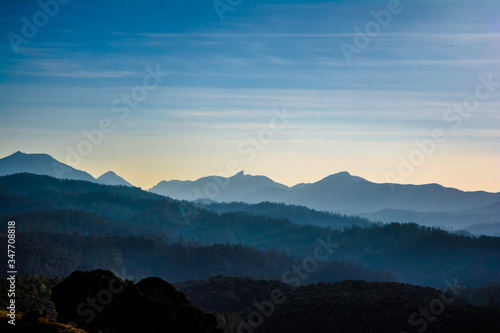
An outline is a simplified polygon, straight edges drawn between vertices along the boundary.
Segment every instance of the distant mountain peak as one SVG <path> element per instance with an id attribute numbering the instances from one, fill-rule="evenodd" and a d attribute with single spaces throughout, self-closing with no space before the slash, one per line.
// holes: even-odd
<path id="1" fill-rule="evenodd" d="M 89 174 L 83 171 L 75 169 L 58 161 L 49 155 L 41 153 L 28 154 L 18 151 L 13 154 L 0 159 L 0 176 L 26 172 L 41 175 L 45 175 L 57 178 L 80 180 L 95 182 L 95 179 Z"/>
<path id="2" fill-rule="evenodd" d="M 112 171 L 109 171 L 97 178 L 97 182 L 101 184 L 108 185 L 116 185 L 133 187 L 133 185 Z"/>
<path id="3" fill-rule="evenodd" d="M 109 171 L 105 173 L 99 177 L 100 179 L 100 177 L 111 176 L 117 176 L 117 175 L 116 173 L 112 171 Z"/>
<path id="4" fill-rule="evenodd" d="M 239 172 L 234 175 L 233 177 L 241 177 L 245 175 L 244 171 L 243 170 Z"/>
<path id="5" fill-rule="evenodd" d="M 250 199 L 247 196 L 264 189 L 272 188 L 277 189 L 289 189 L 284 184 L 277 183 L 265 176 L 258 176 L 246 174 L 243 170 L 230 177 L 216 176 L 217 175 L 200 178 L 194 181 L 162 181 L 150 189 L 150 192 L 166 196 L 177 199 L 194 201 L 200 199 L 209 199 L 213 201 L 222 202 L 242 201 Z M 258 202 L 262 201 L 259 196 L 259 200 L 255 198 L 250 200 Z"/>
<path id="6" fill-rule="evenodd" d="M 323 178 L 320 182 L 326 181 L 343 182 L 355 182 L 366 181 L 365 179 L 360 177 L 351 175 L 350 173 L 346 171 L 342 171 Z"/>

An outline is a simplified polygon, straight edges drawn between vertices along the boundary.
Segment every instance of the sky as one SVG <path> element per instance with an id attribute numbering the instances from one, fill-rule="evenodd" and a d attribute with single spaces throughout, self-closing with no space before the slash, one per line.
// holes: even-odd
<path id="1" fill-rule="evenodd" d="M 500 1 L 403 0 L 377 1 L 148 0 L 142 1 L 46 0 L 36 1 L 5 0 L 0 2 L 0 158 L 17 152 L 44 153 L 97 177 L 111 169 L 134 185 L 149 189 L 163 179 L 193 180 L 214 174 L 228 176 L 244 169 L 246 174 L 263 175 L 289 186 L 304 182 L 313 182 L 343 170 L 377 183 L 392 182 L 407 184 L 436 183 L 465 190 L 500 192 Z"/>

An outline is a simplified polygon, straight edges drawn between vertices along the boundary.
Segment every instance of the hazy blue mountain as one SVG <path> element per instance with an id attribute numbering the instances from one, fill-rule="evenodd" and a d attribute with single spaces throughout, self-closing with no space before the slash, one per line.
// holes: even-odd
<path id="1" fill-rule="evenodd" d="M 362 212 L 372 212 L 388 208 L 395 209 L 415 210 L 424 212 L 435 211 L 452 211 L 475 208 L 494 203 L 500 199 L 500 193 L 489 193 L 481 191 L 475 192 L 466 192 L 451 188 L 446 188 L 437 184 L 415 185 L 381 184 L 370 182 L 359 177 L 352 176 L 344 172 L 327 177 L 317 182 L 292 191 L 291 195 L 287 199 L 287 203 L 300 204 L 316 209 L 338 211 L 344 213 L 358 214 Z"/>
<path id="2" fill-rule="evenodd" d="M 109 171 L 97 178 L 97 183 L 105 185 L 117 185 L 135 187 L 130 183 L 126 181 L 126 180 L 119 176 L 115 173 L 111 171 Z"/>
<path id="3" fill-rule="evenodd" d="M 182 200 L 194 201 L 200 199 L 208 199 L 216 201 L 230 202 L 235 201 L 245 201 L 244 198 L 259 190 L 264 189 L 269 191 L 274 189 L 289 190 L 287 186 L 275 182 L 264 176 L 256 176 L 246 175 L 242 171 L 231 177 L 212 176 L 201 178 L 195 181 L 181 181 L 177 180 L 167 181 L 162 181 L 148 191 Z"/>
<path id="4" fill-rule="evenodd" d="M 500 193 L 490 193 L 482 191 L 466 192 L 451 188 L 447 188 L 437 184 L 415 185 L 384 184 L 374 183 L 357 176 L 353 176 L 346 172 L 341 172 L 325 178 L 317 182 L 308 184 L 300 184 L 290 187 L 277 183 L 266 177 L 246 175 L 239 173 L 230 178 L 214 177 L 207 177 L 194 181 L 164 181 L 149 190 L 155 193 L 169 196 L 176 199 L 193 200 L 204 198 L 219 202 L 232 202 L 239 201 L 249 203 L 272 202 L 306 206 L 313 209 L 348 214 L 356 214 L 378 212 L 386 209 L 399 210 L 410 210 L 418 212 L 450 212 L 454 211 L 458 214 L 467 214 L 463 210 L 477 209 L 476 214 L 481 213 L 482 207 L 495 204 L 500 201 Z M 374 215 L 369 218 L 378 219 Z"/>
<path id="5" fill-rule="evenodd" d="M 464 229 L 474 235 L 484 235 L 496 237 L 500 237 L 500 222 L 496 222 L 498 223 L 481 223 L 472 225 Z"/>
<path id="6" fill-rule="evenodd" d="M 386 209 L 371 213 L 358 214 L 361 216 L 373 220 L 389 223 L 395 221 L 402 222 L 413 222 L 433 226 L 452 226 L 456 228 L 467 227 L 476 224 L 488 224 L 494 222 L 500 222 L 500 201 L 492 204 L 470 209 L 465 209 L 454 211 L 445 211 L 423 212 L 413 210 L 393 209 Z"/>
<path id="7" fill-rule="evenodd" d="M 18 253 L 23 258 L 35 258 L 24 266 L 29 270 L 33 263 L 39 268 L 29 274 L 39 274 L 50 269 L 55 273 L 65 261 L 67 270 L 74 269 L 75 258 L 67 253 L 88 253 L 82 249 L 91 249 L 95 252 L 88 259 L 108 258 L 100 262 L 107 268 L 119 269 L 128 256 L 132 256 L 126 267 L 159 267 L 169 273 L 176 268 L 150 262 L 153 254 L 158 258 L 158 263 L 171 263 L 175 260 L 182 264 L 188 259 L 197 257 L 193 252 L 187 253 L 188 257 L 173 256 L 166 258 L 152 246 L 147 253 L 138 253 L 144 243 L 140 240 L 131 242 L 117 239 L 111 243 L 110 235 L 143 235 L 147 238 L 158 236 L 161 243 L 169 246 L 168 239 L 177 239 L 188 244 L 199 242 L 209 245 L 216 244 L 237 244 L 248 245 L 264 252 L 272 248 L 302 259 L 314 255 L 319 244 L 326 247 L 327 261 L 351 261 L 377 270 L 390 271 L 396 274 L 401 281 L 442 288 L 443 278 L 459 274 L 460 281 L 465 285 L 476 286 L 493 281 L 498 283 L 500 279 L 500 238 L 490 237 L 464 237 L 433 228 L 422 227 L 415 224 L 373 224 L 369 227 L 351 226 L 356 218 L 310 211 L 304 208 L 270 204 L 247 207 L 250 212 L 226 212 L 220 213 L 174 200 L 133 187 L 102 185 L 85 181 L 65 180 L 26 173 L 0 177 L 0 220 L 18 222 L 20 233 L 23 229 L 43 233 L 66 233 L 51 239 L 34 234 L 29 240 L 26 234 L 18 238 L 26 243 L 18 248 L 32 252 Z M 222 258 L 215 259 L 213 253 L 209 260 L 211 274 L 217 274 L 216 263 L 224 267 L 233 266 Z M 329 228 L 308 225 L 299 225 L 287 220 L 286 216 L 300 218 L 302 223 L 321 223 Z M 90 237 L 87 245 L 67 237 L 75 234 Z M 92 234 L 102 236 L 102 248 L 96 248 Z M 61 239 L 69 245 L 61 250 Z M 58 254 L 48 254 L 48 248 L 54 249 Z M 87 267 L 104 267 L 94 262 Z M 248 260 L 242 259 L 246 270 Z M 271 214 L 279 217 L 269 217 L 261 214 Z M 324 273 L 326 279 L 332 275 Z M 281 276 L 285 270 L 279 270 Z"/>
<path id="8" fill-rule="evenodd" d="M 68 165 L 62 163 L 47 154 L 27 154 L 19 151 L 0 160 L 0 176 L 21 173 L 30 173 L 40 175 L 45 175 L 61 179 L 82 180 L 105 185 L 120 185 L 133 187 L 134 186 L 110 170 L 96 179 L 86 172 L 74 168 Z"/>
<path id="9" fill-rule="evenodd" d="M 334 174 L 314 183 L 302 183 L 291 187 L 275 182 L 268 177 L 247 175 L 242 171 L 231 177 L 210 176 L 193 181 L 172 180 L 160 182 L 148 191 L 181 200 L 209 202 L 240 202 L 251 203 L 272 202 L 304 206 L 315 210 L 360 215 L 373 220 L 385 222 L 400 221 L 410 221 L 430 225 L 461 227 L 479 223 L 499 222 L 500 210 L 500 193 L 490 193 L 482 191 L 466 192 L 436 184 L 416 185 L 382 184 L 371 182 L 345 172 Z M 65 179 L 82 180 L 108 185 L 134 186 L 111 171 L 96 179 L 89 174 L 59 162 L 47 154 L 28 154 L 17 152 L 0 160 L 0 176 L 24 172 Z"/>
<path id="10" fill-rule="evenodd" d="M 500 220 L 500 201 L 492 204 L 488 204 L 488 205 L 475 208 L 471 209 L 461 210 L 457 212 L 461 213 L 471 213 L 469 214 L 478 213 L 486 214 L 497 217 L 493 220 Z"/>
<path id="11" fill-rule="evenodd" d="M 56 160 L 47 154 L 27 154 L 19 151 L 0 160 L 0 176 L 1 176 L 25 172 L 41 175 L 45 175 L 57 178 L 66 179 L 90 181 L 91 182 L 96 182 L 96 179 L 86 172 L 79 170 L 73 168 Z"/>
<path id="12" fill-rule="evenodd" d="M 245 212 L 277 218 L 285 218 L 297 224 L 306 224 L 320 226 L 328 226 L 334 228 L 339 228 L 356 225 L 361 226 L 368 226 L 373 224 L 370 220 L 356 216 L 350 216 L 334 213 L 322 211 L 318 211 L 302 206 L 281 204 L 279 203 L 264 202 L 256 204 L 250 204 L 241 202 L 223 203 L 217 203 L 211 202 L 205 203 L 198 201 L 196 202 L 200 207 L 220 213 L 235 212 Z"/>

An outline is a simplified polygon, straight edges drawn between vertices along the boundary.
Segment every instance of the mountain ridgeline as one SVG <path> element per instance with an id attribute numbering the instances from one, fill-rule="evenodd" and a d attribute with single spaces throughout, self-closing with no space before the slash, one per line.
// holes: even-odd
<path id="1" fill-rule="evenodd" d="M 374 221 L 389 222 L 414 222 L 422 225 L 443 227 L 456 230 L 469 227 L 476 224 L 491 224 L 500 223 L 500 193 L 489 193 L 481 191 L 467 192 L 434 184 L 421 185 L 379 184 L 342 172 L 328 176 L 314 183 L 307 184 L 303 183 L 290 187 L 276 182 L 267 177 L 247 175 L 242 171 L 231 177 L 209 176 L 193 181 L 182 181 L 176 180 L 162 181 L 148 191 L 179 200 L 196 201 L 203 204 L 240 202 L 250 204 L 255 204 L 265 202 L 307 207 L 318 211 L 361 216 Z M 0 160 L 0 175 L 7 175 L 25 172 L 65 179 L 83 180 L 100 184 L 110 185 L 133 186 L 110 170 L 96 179 L 87 173 L 73 168 L 60 162 L 45 154 L 28 154 L 17 152 Z M 496 235 L 499 229 L 494 226 L 487 229 L 481 228 L 489 235 Z"/>
<path id="2" fill-rule="evenodd" d="M 179 200 L 176 193 L 155 193 L 135 187 L 111 171 L 96 179 L 75 169 L 67 169 L 62 178 L 49 155 L 16 154 L 0 162 L 11 175 L 0 176 L 0 221 L 16 221 L 16 254 L 18 258 L 19 310 L 25 312 L 19 319 L 19 329 L 32 332 L 137 332 L 223 332 L 230 333 L 253 332 L 408 332 L 424 330 L 428 332 L 497 332 L 500 325 L 500 237 L 471 236 L 476 233 L 496 235 L 497 194 L 480 192 L 467 193 L 434 185 L 396 188 L 395 194 L 385 192 L 391 185 L 375 184 L 346 173 L 335 174 L 315 184 L 302 184 L 289 188 L 264 177 L 239 174 L 229 178 L 208 178 L 193 182 L 165 182 L 162 187 L 186 194 L 218 186 L 219 199 Z M 116 301 L 102 301 L 104 311 L 98 311 L 87 302 L 111 285 L 117 291 L 116 281 L 124 282 L 122 292 L 110 294 Z M 387 207 L 362 217 L 345 214 L 366 204 L 372 195 L 373 208 Z M 448 228 L 466 226 L 468 231 L 453 232 L 411 223 L 413 219 Z M 34 171 L 25 165 L 34 158 L 39 165 L 51 166 L 33 173 L 12 172 L 24 165 L 24 171 Z M 371 215 L 395 222 L 386 224 L 369 220 Z M 8 238 L 0 233 L 0 247 L 5 247 Z M 429 320 L 425 309 L 429 309 L 437 320 Z M 345 207 L 336 212 L 319 207 Z M 0 320 L 0 329 L 9 328 L 5 320 Z M 450 211 L 430 211 L 439 205 Z M 0 305 L 7 304 L 8 298 L 1 296 Z M 3 272 L 7 271 L 5 260 L 0 266 Z M 312 202 L 318 202 L 317 209 L 309 208 Z M 0 287 L 11 283 L 2 278 Z M 444 306 L 436 312 L 437 301 Z"/>
<path id="3" fill-rule="evenodd" d="M 0 159 L 0 176 L 9 175 L 19 173 L 31 173 L 39 175 L 45 175 L 57 178 L 63 179 L 80 180 L 98 183 L 108 185 L 113 185 L 134 186 L 111 171 L 107 172 L 96 179 L 91 175 L 84 171 L 78 170 L 68 165 L 62 163 L 47 154 L 27 154 L 19 151 L 11 155 Z"/>
<path id="4" fill-rule="evenodd" d="M 18 174 L 0 177 L 1 214 L 3 220 L 16 220 L 19 233 L 25 233 L 23 249 L 26 260 L 21 272 L 35 274 L 67 275 L 71 270 L 100 268 L 133 271 L 132 275 L 142 278 L 152 272 L 173 282 L 190 277 L 202 278 L 215 274 L 249 276 L 257 278 L 282 278 L 284 267 L 307 258 L 315 258 L 316 249 L 321 244 L 330 244 L 328 255 L 322 254 L 316 273 L 321 276 L 323 269 L 330 272 L 322 278 L 311 275 L 311 281 L 335 281 L 349 275 L 332 274 L 333 267 L 357 267 L 367 275 L 352 275 L 368 280 L 393 280 L 441 288 L 444 280 L 459 276 L 461 283 L 471 286 L 487 285 L 490 281 L 500 282 L 500 239 L 495 237 L 471 237 L 454 235 L 442 230 L 419 226 L 415 224 L 355 225 L 356 218 L 337 215 L 319 215 L 324 219 L 331 218 L 331 222 L 322 223 L 328 227 L 305 224 L 301 225 L 282 217 L 270 217 L 259 213 L 236 211 L 219 213 L 187 202 L 178 201 L 130 187 L 101 185 L 88 182 L 65 180 L 30 174 Z M 233 246 L 243 246 L 247 254 L 244 259 L 232 255 Z M 282 205 L 283 214 L 293 215 L 298 207 Z M 169 260 L 168 269 L 163 269 L 166 258 L 172 258 L 176 252 L 185 260 Z M 220 247 L 215 252 L 220 259 L 208 260 L 212 245 Z M 245 262 L 252 263 L 252 258 L 266 258 L 245 267 Z M 277 251 L 288 258 L 276 256 L 270 249 Z M 200 264 L 200 258 L 205 258 L 207 266 Z M 67 252 L 76 254 L 68 257 Z"/>
<path id="5" fill-rule="evenodd" d="M 346 172 L 341 172 L 327 177 L 315 183 L 307 184 L 300 184 L 290 187 L 277 183 L 266 177 L 246 175 L 242 172 L 230 177 L 225 177 L 214 176 L 201 178 L 196 181 L 163 181 L 148 191 L 174 198 L 192 201 L 200 199 L 208 199 L 220 202 L 230 202 L 239 201 L 249 203 L 271 202 L 300 205 L 319 210 L 349 214 L 370 213 L 389 208 L 393 209 L 414 210 L 423 212 L 442 211 L 456 211 L 466 209 L 472 209 L 494 204 L 500 202 L 500 193 L 474 192 L 465 192 L 451 188 L 446 188 L 437 184 L 419 185 L 380 184 L 370 182 L 360 177 L 353 176 Z"/>
<path id="6" fill-rule="evenodd" d="M 310 209 L 304 206 L 267 202 L 256 204 L 181 201 L 122 184 L 106 185 L 91 181 L 61 179 L 29 173 L 17 173 L 0 177 L 0 221 L 16 221 L 16 256 L 23 259 L 18 261 L 18 310 L 25 313 L 18 320 L 18 330 L 33 332 L 164 332 L 256 332 L 395 332 L 425 330 L 429 332 L 497 332 L 500 325 L 500 237 L 460 235 L 436 228 L 420 226 L 414 223 L 374 223 L 364 218 Z M 6 247 L 8 238 L 0 233 L 0 247 Z M 0 329 L 8 331 L 7 320 L 0 320 Z M 0 281 L 2 290 L 11 283 L 5 278 Z M 0 305 L 7 304 L 6 292 L 1 294 Z M 3 273 L 7 271 L 5 260 L 0 266 Z M 422 311 L 432 311 L 433 321 Z M 490 225 L 477 225 L 484 229 Z"/>

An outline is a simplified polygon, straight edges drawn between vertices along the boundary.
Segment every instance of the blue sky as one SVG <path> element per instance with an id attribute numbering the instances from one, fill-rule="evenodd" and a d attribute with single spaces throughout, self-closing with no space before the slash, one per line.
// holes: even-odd
<path id="1" fill-rule="evenodd" d="M 9 39 L 9 32 L 22 37 L 23 17 L 31 21 L 42 9 L 37 1 L 2 1 L 0 5 L 1 42 L 0 83 L 0 157 L 20 150 L 28 153 L 43 152 L 97 176 L 111 169 L 136 185 L 148 188 L 165 179 L 195 179 L 212 174 L 226 174 L 228 161 L 236 161 L 240 168 L 251 174 L 263 174 L 288 185 L 316 181 L 330 174 L 344 170 L 376 182 L 386 182 L 389 176 L 401 183 L 438 183 L 467 190 L 500 191 L 500 131 L 500 85 L 458 124 L 442 118 L 452 106 L 475 94 L 481 76 L 500 82 L 500 1 L 401 1 L 390 21 L 371 37 L 369 42 L 347 61 L 340 45 L 355 45 L 356 27 L 364 31 L 368 22 L 375 22 L 371 12 L 387 11 L 389 1 L 233 1 L 232 11 L 225 11 L 222 22 L 211 1 L 95 1 L 71 0 L 38 28 L 38 33 L 19 45 L 16 53 Z M 112 108 L 113 101 L 141 87 L 148 68 L 170 73 L 122 119 Z M 414 140 L 427 140 L 435 128 L 445 130 L 447 138 L 409 172 L 400 173 L 401 160 L 408 160 L 418 148 Z M 114 129 L 91 147 L 91 152 L 77 161 L 68 157 L 68 147 L 76 151 L 79 143 L 87 139 L 82 132 L 98 129 L 101 119 L 111 120 Z M 270 130 L 274 138 L 259 143 L 255 156 L 241 153 L 251 138 Z M 276 111 L 285 109 L 293 116 L 283 129 L 269 128 Z"/>

